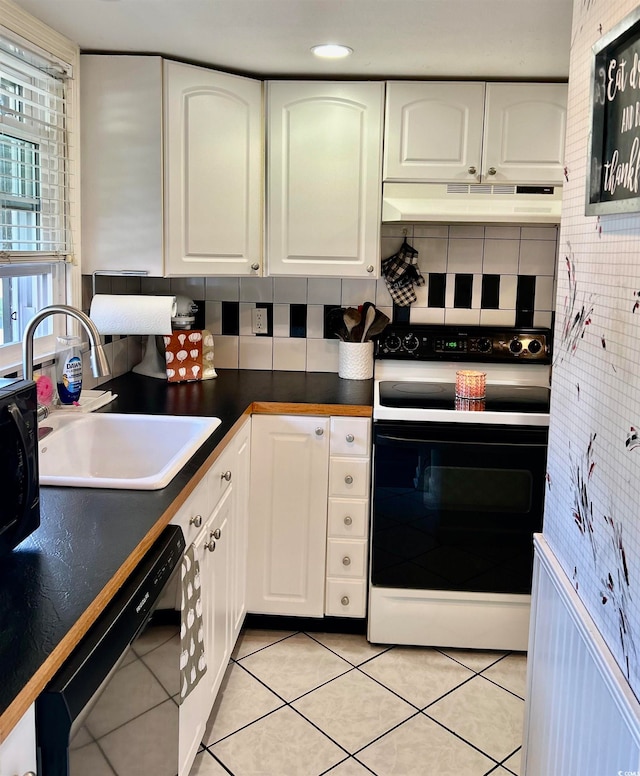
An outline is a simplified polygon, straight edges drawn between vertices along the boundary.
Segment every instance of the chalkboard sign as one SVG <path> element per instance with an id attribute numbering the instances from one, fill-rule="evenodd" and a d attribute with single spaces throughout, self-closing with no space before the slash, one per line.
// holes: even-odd
<path id="1" fill-rule="evenodd" d="M 638 8 L 600 40 L 593 48 L 591 152 L 587 177 L 586 215 L 640 211 L 640 8 Z"/>

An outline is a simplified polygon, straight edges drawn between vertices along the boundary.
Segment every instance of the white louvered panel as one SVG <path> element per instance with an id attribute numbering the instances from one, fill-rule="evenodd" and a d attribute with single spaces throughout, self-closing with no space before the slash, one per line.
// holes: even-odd
<path id="1" fill-rule="evenodd" d="M 611 774 L 640 771 L 640 705 L 588 613 L 543 537 L 535 537 L 536 552 L 528 666 L 527 706 L 522 759 L 525 776 L 548 776 L 552 774 Z"/>

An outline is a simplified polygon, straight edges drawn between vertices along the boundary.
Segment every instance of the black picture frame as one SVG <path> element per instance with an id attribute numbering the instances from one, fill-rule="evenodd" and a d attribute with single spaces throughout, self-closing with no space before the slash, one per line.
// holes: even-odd
<path id="1" fill-rule="evenodd" d="M 585 216 L 640 212 L 640 7 L 638 7 L 593 46 L 591 85 L 591 129 L 587 170 Z"/>

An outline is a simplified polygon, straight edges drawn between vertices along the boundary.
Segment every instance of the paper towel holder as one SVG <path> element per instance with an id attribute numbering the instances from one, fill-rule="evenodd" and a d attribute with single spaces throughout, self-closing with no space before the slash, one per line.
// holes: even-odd
<path id="1" fill-rule="evenodd" d="M 158 349 L 156 338 L 159 335 L 149 334 L 147 338 L 144 355 L 141 361 L 132 368 L 132 372 L 146 376 L 165 380 L 167 379 L 165 362 Z"/>

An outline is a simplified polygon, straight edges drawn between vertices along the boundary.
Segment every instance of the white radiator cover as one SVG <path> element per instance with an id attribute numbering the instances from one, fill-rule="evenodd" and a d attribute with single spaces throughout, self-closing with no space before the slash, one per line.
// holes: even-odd
<path id="1" fill-rule="evenodd" d="M 528 661 L 527 698 L 522 756 L 523 772 L 526 776 L 625 776 L 640 774 L 640 706 L 626 679 L 577 594 L 543 536 L 537 534 L 534 538 L 535 554 Z"/>

